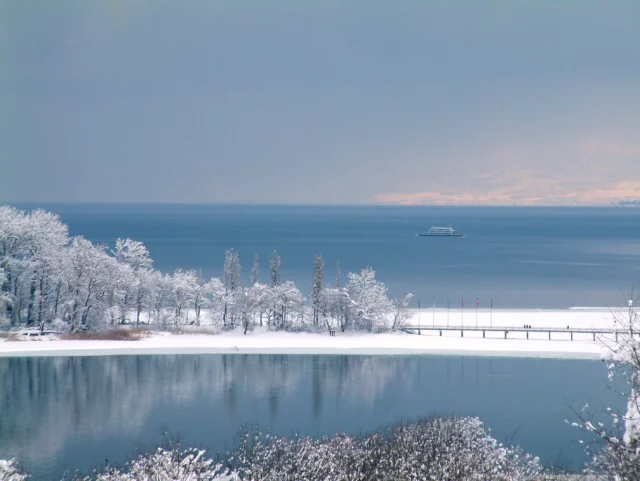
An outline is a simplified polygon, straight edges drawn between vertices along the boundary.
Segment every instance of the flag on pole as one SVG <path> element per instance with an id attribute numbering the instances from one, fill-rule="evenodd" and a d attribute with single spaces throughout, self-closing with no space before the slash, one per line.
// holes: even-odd
<path id="1" fill-rule="evenodd" d="M 477 298 L 476 303 L 476 307 L 478 307 L 479 306 L 479 302 Z"/>

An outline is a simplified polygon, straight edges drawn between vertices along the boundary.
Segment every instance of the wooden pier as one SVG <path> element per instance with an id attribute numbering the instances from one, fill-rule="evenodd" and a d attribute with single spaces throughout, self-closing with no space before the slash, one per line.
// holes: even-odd
<path id="1" fill-rule="evenodd" d="M 408 333 L 415 334 L 419 334 L 423 331 L 438 331 L 440 337 L 444 331 L 460 331 L 460 337 L 464 337 L 464 332 L 482 332 L 482 337 L 486 338 L 486 332 L 497 332 L 504 333 L 504 339 L 508 339 L 508 334 L 512 332 L 521 332 L 526 333 L 526 339 L 529 339 L 529 333 L 544 333 L 548 334 L 548 340 L 552 339 L 552 334 L 569 334 L 572 342 L 574 339 L 574 334 L 591 334 L 594 342 L 597 335 L 614 335 L 617 343 L 618 337 L 618 331 L 610 329 L 571 328 L 567 329 L 563 328 L 537 327 L 533 328 L 515 327 L 476 327 L 454 326 L 405 326 L 402 330 Z"/>

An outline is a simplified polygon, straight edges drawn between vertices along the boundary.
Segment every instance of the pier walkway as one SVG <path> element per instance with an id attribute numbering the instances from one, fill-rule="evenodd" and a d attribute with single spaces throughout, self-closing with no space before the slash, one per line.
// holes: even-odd
<path id="1" fill-rule="evenodd" d="M 515 327 L 477 327 L 455 326 L 405 326 L 402 330 L 408 333 L 415 334 L 421 334 L 422 331 L 438 331 L 440 336 L 442 336 L 443 331 L 459 331 L 462 338 L 465 332 L 482 332 L 482 337 L 486 338 L 486 332 L 497 332 L 504 333 L 504 338 L 507 339 L 509 333 L 516 332 L 521 332 L 526 333 L 526 339 L 529 339 L 529 333 L 544 333 L 548 334 L 548 340 L 552 340 L 552 334 L 560 335 L 561 334 L 569 334 L 570 340 L 574 341 L 574 334 L 591 334 L 594 342 L 597 335 L 614 335 L 617 342 L 618 338 L 618 331 L 611 329 L 573 328 L 568 329 L 564 328 L 538 327 L 533 328 Z M 565 339 L 567 337 L 561 336 Z"/>

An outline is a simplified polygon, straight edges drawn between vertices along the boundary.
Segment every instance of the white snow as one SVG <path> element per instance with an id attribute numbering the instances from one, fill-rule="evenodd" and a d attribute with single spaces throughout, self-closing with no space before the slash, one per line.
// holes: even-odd
<path id="1" fill-rule="evenodd" d="M 337 332 L 335 337 L 324 334 L 274 332 L 257 329 L 244 336 L 240 330 L 217 335 L 195 334 L 174 335 L 167 333 L 154 334 L 139 341 L 86 341 L 46 339 L 17 342 L 0 342 L 0 357 L 15 356 L 29 356 L 155 354 L 238 353 L 289 354 L 429 354 L 572 358 L 600 359 L 606 350 L 600 341 L 592 341 L 592 334 L 575 334 L 572 342 L 568 333 L 553 333 L 550 342 L 547 333 L 531 333 L 528 341 L 524 332 L 510 332 L 506 340 L 503 332 L 487 332 L 484 340 L 481 332 L 465 331 L 464 337 L 460 337 L 460 331 L 444 331 L 441 338 L 438 331 L 417 335 L 401 333 L 378 334 Z M 491 321 L 489 310 L 478 310 L 478 325 L 488 327 L 490 323 L 495 327 L 521 327 L 525 324 L 538 328 L 548 327 L 553 328 L 613 328 L 613 323 L 610 309 L 532 310 L 494 310 Z M 419 322 L 423 326 L 431 326 L 434 322 L 432 309 L 421 309 Z M 475 308 L 464 310 L 464 327 L 476 327 Z M 447 309 L 435 310 L 435 326 L 445 326 L 447 321 Z M 449 327 L 460 326 L 461 314 L 459 309 L 449 311 Z M 416 310 L 410 324 L 418 326 L 418 314 Z"/>

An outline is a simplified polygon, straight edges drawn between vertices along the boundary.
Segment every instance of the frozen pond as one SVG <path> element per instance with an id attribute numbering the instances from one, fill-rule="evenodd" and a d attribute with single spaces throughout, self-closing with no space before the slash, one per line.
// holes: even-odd
<path id="1" fill-rule="evenodd" d="M 16 457 L 39 479 L 49 479 L 75 467 L 85 471 L 109 461 L 122 462 L 140 448 L 154 448 L 164 430 L 183 437 L 184 443 L 206 448 L 214 453 L 233 447 L 241 426 L 256 425 L 279 434 L 325 435 L 343 431 L 354 434 L 369 432 L 392 423 L 435 414 L 478 415 L 489 427 L 500 442 L 515 434 L 514 443 L 551 464 L 559 459 L 576 469 L 587 459 L 577 441 L 583 434 L 563 421 L 571 415 L 570 405 L 578 409 L 588 402 L 594 411 L 608 406 L 622 408 L 622 399 L 607 389 L 606 367 L 598 361 L 548 359 L 426 356 L 365 356 L 257 355 L 231 354 L 227 355 L 155 355 L 137 356 L 0 358 L 0 458 Z"/>

